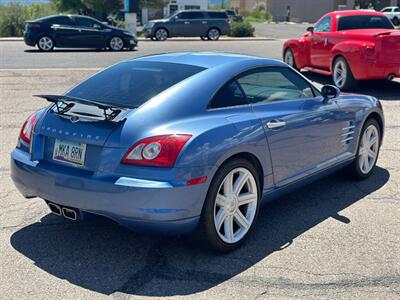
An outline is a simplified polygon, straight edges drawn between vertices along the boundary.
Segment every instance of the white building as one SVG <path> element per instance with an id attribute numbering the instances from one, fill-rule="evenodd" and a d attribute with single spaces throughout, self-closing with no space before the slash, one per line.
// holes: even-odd
<path id="1" fill-rule="evenodd" d="M 166 17 L 170 15 L 179 10 L 191 10 L 189 9 L 207 10 L 208 8 L 208 0 L 171 0 L 169 4 L 165 7 L 164 8 L 164 17 Z"/>
<path id="2" fill-rule="evenodd" d="M 141 12 L 141 20 L 144 25 L 150 20 L 163 18 L 167 17 L 175 12 L 179 10 L 188 10 L 192 9 L 207 10 L 208 8 L 208 0 L 170 0 L 169 4 L 162 9 L 148 8 L 143 8 Z"/>

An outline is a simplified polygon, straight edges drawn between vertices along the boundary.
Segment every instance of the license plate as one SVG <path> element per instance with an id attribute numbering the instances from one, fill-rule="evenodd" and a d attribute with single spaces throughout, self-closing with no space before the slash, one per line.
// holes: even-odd
<path id="1" fill-rule="evenodd" d="M 76 143 L 76 142 L 56 140 L 55 142 L 53 154 L 53 160 L 71 163 L 79 165 L 84 165 L 86 148 L 86 144 Z"/>

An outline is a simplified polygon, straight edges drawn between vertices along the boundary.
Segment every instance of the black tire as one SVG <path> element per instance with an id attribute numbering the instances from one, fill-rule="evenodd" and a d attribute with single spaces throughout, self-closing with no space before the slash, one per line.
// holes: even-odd
<path id="1" fill-rule="evenodd" d="M 206 197 L 201 216 L 197 230 L 195 234 L 196 242 L 202 247 L 221 252 L 226 252 L 234 250 L 241 246 L 241 245 L 246 239 L 252 231 L 256 222 L 260 206 L 261 192 L 260 178 L 256 168 L 247 160 L 240 158 L 235 158 L 223 164 L 217 172 L 212 181 Z M 230 172 L 238 168 L 244 168 L 252 174 L 255 180 L 257 188 L 257 203 L 254 218 L 248 230 L 240 240 L 234 243 L 225 243 L 218 234 L 214 224 L 214 210 L 217 194 L 224 179 Z"/>
<path id="2" fill-rule="evenodd" d="M 287 48 L 284 53 L 284 57 L 283 58 L 284 62 L 293 68 L 297 70 L 299 70 L 296 64 L 296 63 L 295 59 L 294 54 L 291 48 Z M 292 58 L 292 61 L 287 61 L 290 54 Z"/>
<path id="3" fill-rule="evenodd" d="M 167 39 L 169 35 L 169 33 L 167 29 L 162 27 L 160 28 L 159 28 L 155 31 L 154 36 L 157 41 L 163 41 L 167 40 Z"/>
<path id="4" fill-rule="evenodd" d="M 341 57 L 336 58 L 332 66 L 332 79 L 334 84 L 339 88 L 344 91 L 354 90 L 357 87 L 358 83 L 355 79 L 350 68 L 348 63 L 345 58 L 340 56 Z M 342 67 L 345 71 L 345 77 L 342 81 L 338 80 L 335 74 L 336 67 L 337 68 L 339 68 L 339 64 L 341 69 Z"/>
<path id="5" fill-rule="evenodd" d="M 392 20 L 392 22 L 395 26 L 399 26 L 400 24 L 400 20 L 396 17 L 395 16 Z"/>
<path id="6" fill-rule="evenodd" d="M 220 37 L 221 33 L 219 29 L 215 27 L 212 28 L 211 27 L 207 33 L 207 39 L 211 41 L 217 41 Z"/>
<path id="7" fill-rule="evenodd" d="M 369 118 L 365 123 L 363 126 L 358 143 L 358 146 L 356 158 L 352 164 L 348 167 L 346 171 L 348 171 L 350 175 L 353 179 L 360 180 L 367 178 L 374 172 L 377 161 L 379 157 L 379 152 L 381 144 L 381 129 L 379 123 L 373 118 Z M 366 129 L 370 127 L 370 126 L 374 126 L 377 130 L 378 134 L 378 144 L 376 157 L 372 167 L 370 171 L 366 173 L 361 170 L 360 163 L 361 158 L 360 151 L 363 136 Z"/>
<path id="8" fill-rule="evenodd" d="M 45 52 L 49 52 L 53 50 L 55 45 L 54 41 L 51 37 L 47 36 L 43 36 L 39 38 L 36 43 L 39 50 Z"/>

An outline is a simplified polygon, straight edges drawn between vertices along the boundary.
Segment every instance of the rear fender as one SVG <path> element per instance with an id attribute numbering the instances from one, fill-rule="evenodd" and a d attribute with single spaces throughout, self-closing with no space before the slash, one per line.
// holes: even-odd
<path id="1" fill-rule="evenodd" d="M 330 71 L 333 72 L 333 64 L 336 58 L 340 56 L 344 57 L 349 65 L 355 79 L 360 80 L 365 79 L 367 74 L 368 74 L 367 70 L 368 60 L 371 60 L 371 64 L 375 58 L 375 56 L 367 56 L 367 49 L 374 49 L 375 43 L 368 41 L 344 41 L 337 44 L 332 48 L 330 60 Z"/>
<path id="2" fill-rule="evenodd" d="M 238 154 L 245 153 L 251 154 L 258 159 L 263 170 L 264 178 L 264 187 L 270 186 L 273 182 L 268 182 L 267 178 L 272 178 L 272 169 L 268 146 L 262 126 L 257 120 L 249 120 L 244 122 L 232 123 L 225 121 L 226 123 L 214 128 L 207 130 L 196 136 L 186 145 L 177 161 L 177 167 L 186 167 L 195 165 L 210 166 L 215 166 L 212 173 L 207 174 L 208 177 L 212 178 L 219 167 L 231 157 Z"/>

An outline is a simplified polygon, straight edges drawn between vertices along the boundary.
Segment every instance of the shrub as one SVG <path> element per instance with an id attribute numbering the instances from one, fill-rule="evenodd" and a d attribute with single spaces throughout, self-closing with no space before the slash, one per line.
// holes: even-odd
<path id="1" fill-rule="evenodd" d="M 233 22 L 231 28 L 231 33 L 230 35 L 234 37 L 252 37 L 254 33 L 254 28 L 250 23 L 245 21 L 246 22 Z"/>
<path id="2" fill-rule="evenodd" d="M 49 15 L 56 14 L 56 11 L 52 4 L 45 3 L 23 4 L 16 2 L 12 2 L 7 4 L 0 4 L 0 36 L 4 37 L 11 36 L 22 36 L 24 28 L 25 21 L 35 19 Z"/>
<path id="3" fill-rule="evenodd" d="M 272 16 L 269 12 L 265 10 L 265 6 L 264 4 L 260 4 L 254 8 L 255 9 L 250 12 L 244 12 L 243 15 L 248 22 L 268 22 L 272 20 Z"/>

